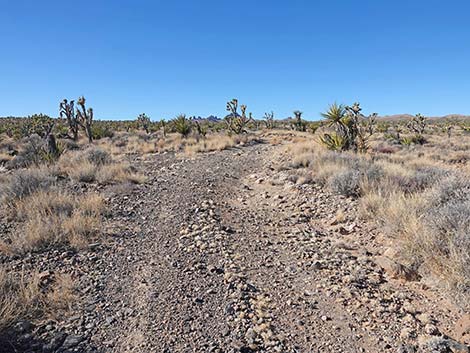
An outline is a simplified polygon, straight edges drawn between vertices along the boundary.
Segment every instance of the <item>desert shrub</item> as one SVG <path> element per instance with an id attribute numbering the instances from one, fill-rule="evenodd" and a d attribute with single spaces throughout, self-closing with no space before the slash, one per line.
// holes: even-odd
<path id="1" fill-rule="evenodd" d="M 81 147 L 77 142 L 71 139 L 62 139 L 61 142 L 63 146 L 64 150 L 71 151 L 79 150 Z"/>
<path id="2" fill-rule="evenodd" d="M 64 149 L 62 144 L 55 144 L 55 152 L 53 153 L 49 151 L 47 141 L 36 134 L 34 134 L 25 138 L 20 141 L 21 148 L 17 155 L 8 162 L 8 167 L 13 169 L 29 167 L 33 165 L 37 166 L 43 163 L 47 163 L 54 162 L 63 153 Z"/>
<path id="3" fill-rule="evenodd" d="M 353 167 L 357 168 L 359 164 L 365 162 L 355 155 L 351 154 L 344 154 L 332 151 L 326 151 L 317 155 L 317 162 L 320 166 L 326 164 L 334 164 L 339 166 L 353 168 Z"/>
<path id="4" fill-rule="evenodd" d="M 383 172 L 381 168 L 375 164 L 356 160 L 351 162 L 349 168 L 345 169 L 338 173 L 331 176 L 328 181 L 329 188 L 335 193 L 346 196 L 357 197 L 362 194 L 362 188 L 364 184 L 371 185 L 375 185 L 379 184 L 379 180 L 383 176 Z"/>
<path id="5" fill-rule="evenodd" d="M 440 278 L 454 294 L 456 301 L 468 302 L 470 283 L 470 217 L 470 182 L 461 176 L 449 175 L 438 168 L 432 169 L 427 168 L 424 173 L 428 173 L 418 188 L 413 187 L 414 192 L 410 193 L 393 186 L 389 187 L 393 192 L 388 194 L 382 189 L 369 191 L 361 201 L 361 212 L 367 213 L 382 224 L 385 233 L 400 240 L 402 259 L 412 266 L 419 269 L 422 274 L 432 274 Z M 436 175 L 434 182 L 428 182 L 434 177 L 430 175 Z"/>
<path id="6" fill-rule="evenodd" d="M 441 182 L 428 194 L 427 198 L 427 202 L 433 207 L 440 207 L 450 202 L 465 202 L 470 199 L 470 181 L 466 178 L 462 176 L 456 175 L 451 175 Z"/>
<path id="7" fill-rule="evenodd" d="M 0 184 L 0 199 L 8 202 L 17 199 L 23 198 L 39 190 L 47 190 L 56 180 L 50 175 L 46 169 L 30 169 L 28 170 L 20 170 L 11 175 L 4 184 Z"/>
<path id="8" fill-rule="evenodd" d="M 392 154 L 397 152 L 398 151 L 397 148 L 389 145 L 385 145 L 381 144 L 373 148 L 373 152 L 384 154 Z"/>
<path id="9" fill-rule="evenodd" d="M 453 287 L 464 294 L 470 295 L 470 198 L 468 194 L 466 199 L 455 199 L 442 203 L 436 200 L 438 204 L 432 207 L 428 207 L 423 215 L 422 220 L 424 230 L 421 237 L 418 237 L 418 241 L 415 245 L 421 250 L 420 255 L 425 266 L 431 271 L 440 275 Z"/>
<path id="10" fill-rule="evenodd" d="M 306 168 L 314 164 L 314 159 L 315 161 L 313 154 L 309 153 L 303 153 L 303 154 L 295 156 L 291 162 L 289 163 L 289 167 L 297 169 L 298 168 Z"/>
<path id="11" fill-rule="evenodd" d="M 399 143 L 406 146 L 415 145 L 422 145 L 426 143 L 426 139 L 421 135 L 413 135 L 411 136 L 406 136 L 402 137 L 399 141 Z"/>
<path id="12" fill-rule="evenodd" d="M 38 134 L 34 134 L 26 138 L 25 138 L 20 142 L 22 147 L 18 154 L 10 161 L 9 166 L 11 168 L 23 168 L 28 167 L 32 165 L 39 165 L 42 160 L 41 156 L 43 150 L 45 146 L 45 142 Z"/>
<path id="13" fill-rule="evenodd" d="M 107 126 L 106 126 L 99 124 L 95 124 L 91 126 L 92 139 L 97 140 L 104 138 L 112 138 L 114 135 L 114 131 L 112 130 Z"/>
<path id="14" fill-rule="evenodd" d="M 428 166 L 426 167 L 419 167 L 415 169 L 410 168 L 407 173 L 402 174 L 390 173 L 387 176 L 393 186 L 397 189 L 407 194 L 421 192 L 428 188 L 432 187 L 435 183 L 444 178 L 448 175 L 449 171 L 436 167 Z"/>
<path id="15" fill-rule="evenodd" d="M 411 179 L 410 188 L 411 192 L 421 191 L 426 189 L 432 186 L 441 180 L 449 175 L 449 171 L 438 167 L 427 166 L 425 167 L 421 167 L 417 168 Z"/>
<path id="16" fill-rule="evenodd" d="M 112 163 L 112 159 L 108 152 L 99 148 L 93 147 L 80 151 L 75 151 L 67 153 L 60 159 L 57 166 L 60 174 L 70 177 L 72 180 L 89 183 L 97 181 L 97 175 L 100 169 Z"/>
<path id="17" fill-rule="evenodd" d="M 346 196 L 358 196 L 361 178 L 361 174 L 358 170 L 350 169 L 351 170 L 346 170 L 334 175 L 330 178 L 328 183 L 331 190 L 335 193 L 340 194 Z"/>
<path id="18" fill-rule="evenodd" d="M 84 160 L 73 166 L 65 170 L 66 173 L 72 180 L 80 182 L 91 183 L 96 181 L 96 175 L 98 170 L 97 166 L 87 160 Z"/>
<path id="19" fill-rule="evenodd" d="M 184 147 L 185 153 L 190 154 L 215 151 L 219 151 L 231 148 L 237 145 L 245 145 L 251 143 L 256 143 L 257 141 L 255 137 L 251 135 L 247 134 L 239 135 L 233 135 L 229 136 L 224 134 L 211 134 L 205 139 L 198 140 L 196 139 L 188 139 L 187 142 L 188 142 Z"/>
<path id="20" fill-rule="evenodd" d="M 91 163 L 96 166 L 100 166 L 111 163 L 112 159 L 108 152 L 102 149 L 98 148 L 90 148 L 85 151 L 85 153 L 86 159 Z"/>

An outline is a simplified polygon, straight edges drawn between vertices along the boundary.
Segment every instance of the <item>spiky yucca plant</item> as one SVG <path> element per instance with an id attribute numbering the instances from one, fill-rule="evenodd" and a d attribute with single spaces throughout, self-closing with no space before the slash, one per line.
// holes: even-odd
<path id="1" fill-rule="evenodd" d="M 185 114 L 179 114 L 173 121 L 174 126 L 175 130 L 179 133 L 184 137 L 186 137 L 190 134 L 191 130 L 191 122 L 188 118 L 187 119 Z"/>
<path id="2" fill-rule="evenodd" d="M 330 134 L 326 133 L 324 135 L 319 137 L 321 143 L 330 150 L 337 151 L 341 151 L 345 150 L 345 146 L 347 145 L 347 139 L 335 133 Z"/>
<path id="3" fill-rule="evenodd" d="M 334 129 L 334 133 L 325 133 L 320 138 L 320 142 L 330 149 L 340 151 L 349 150 L 353 150 L 357 152 L 365 152 L 368 148 L 368 138 L 373 132 L 372 128 L 377 115 L 376 112 L 368 117 L 361 114 L 362 109 L 358 103 L 355 103 L 351 106 L 345 106 L 335 103 L 328 107 L 327 112 L 321 114 L 326 120 L 326 125 Z"/>

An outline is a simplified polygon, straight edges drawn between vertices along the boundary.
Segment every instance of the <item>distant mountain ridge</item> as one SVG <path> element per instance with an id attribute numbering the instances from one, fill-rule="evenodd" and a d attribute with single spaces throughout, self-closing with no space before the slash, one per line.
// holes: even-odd
<path id="1" fill-rule="evenodd" d="M 415 116 L 414 115 L 408 114 L 396 114 L 392 115 L 389 115 L 379 116 L 378 119 L 393 121 L 406 120 L 411 118 Z M 466 120 L 470 119 L 470 115 L 456 114 L 446 114 L 448 115 L 440 116 L 426 116 L 427 118 L 432 119 L 447 119 L 462 120 Z"/>

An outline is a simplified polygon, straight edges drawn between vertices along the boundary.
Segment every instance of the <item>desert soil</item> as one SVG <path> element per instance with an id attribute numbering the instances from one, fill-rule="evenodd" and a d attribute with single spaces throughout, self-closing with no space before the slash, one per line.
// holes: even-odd
<path id="1" fill-rule="evenodd" d="M 53 251 L 19 260 L 17 266 L 38 268 L 43 271 L 72 273 L 79 294 L 69 315 L 35 324 L 21 323 L 15 327 L 17 336 L 4 344 L 4 352 L 24 351 L 53 352 L 395 352 L 413 352 L 423 341 L 436 340 L 435 346 L 448 344 L 446 349 L 466 349 L 450 339 L 437 341 L 443 334 L 463 342 L 454 324 L 465 315 L 445 295 L 426 287 L 422 282 L 394 278 L 377 264 L 377 257 L 386 251 L 387 243 L 374 226 L 359 219 L 357 201 L 332 195 L 316 185 L 297 185 L 289 181 L 289 171 L 278 168 L 288 159 L 283 146 L 261 143 L 230 150 L 187 157 L 164 154 L 131 158 L 133 165 L 148 177 L 148 182 L 141 185 L 108 186 L 103 188 L 109 209 L 103 228 L 103 237 L 84 251 Z"/>

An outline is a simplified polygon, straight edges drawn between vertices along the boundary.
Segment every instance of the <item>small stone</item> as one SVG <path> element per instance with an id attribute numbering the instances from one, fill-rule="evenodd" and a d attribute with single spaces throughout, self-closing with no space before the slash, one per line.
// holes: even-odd
<path id="1" fill-rule="evenodd" d="M 111 324 L 114 323 L 115 319 L 115 318 L 111 316 L 107 316 L 105 319 L 105 320 L 107 324 Z"/>
<path id="2" fill-rule="evenodd" d="M 68 349 L 72 348 L 76 346 L 83 341 L 84 341 L 84 338 L 81 336 L 74 335 L 70 335 L 69 337 L 68 335 L 62 345 L 62 348 Z"/>

